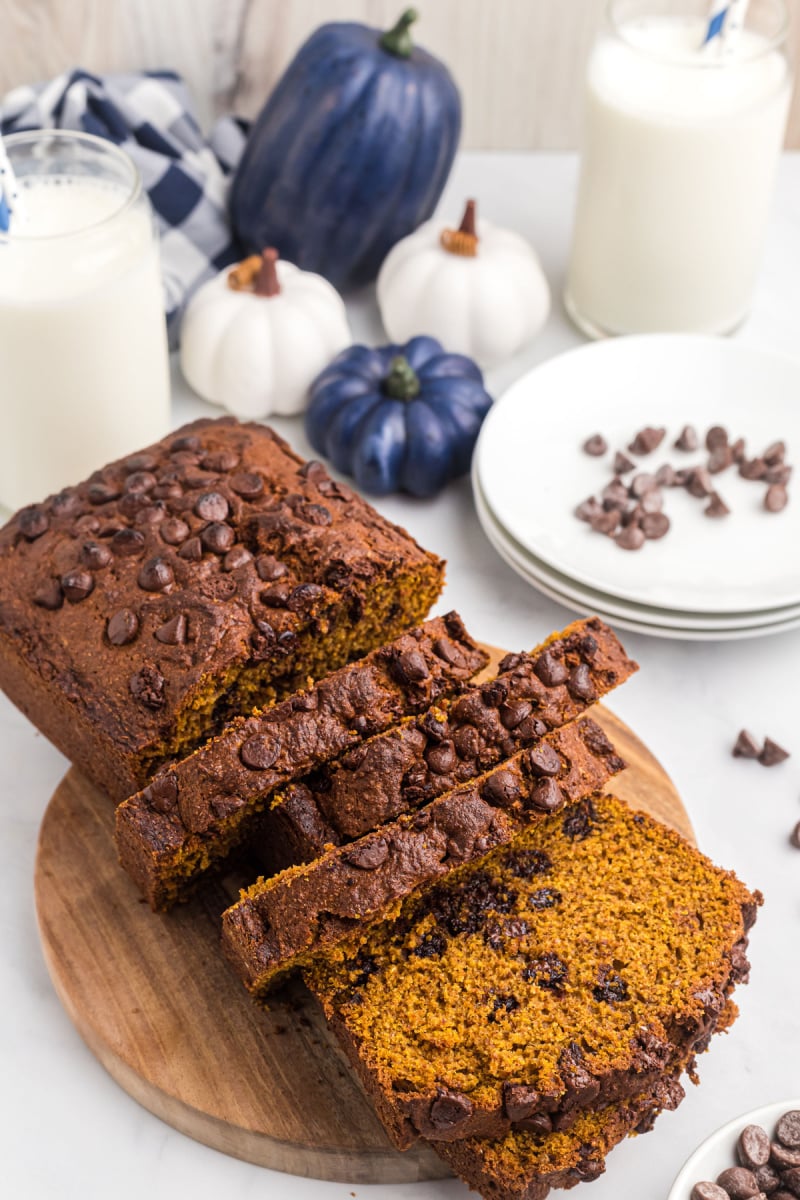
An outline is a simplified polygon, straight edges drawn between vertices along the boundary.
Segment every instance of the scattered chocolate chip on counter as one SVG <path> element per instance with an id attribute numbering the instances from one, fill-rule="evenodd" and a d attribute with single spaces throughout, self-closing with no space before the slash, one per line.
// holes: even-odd
<path id="1" fill-rule="evenodd" d="M 613 468 L 615 475 L 623 475 L 634 469 L 635 463 L 626 455 L 620 451 L 616 451 L 613 463 Z"/>
<path id="2" fill-rule="evenodd" d="M 709 498 L 709 502 L 704 510 L 704 515 L 710 518 L 717 518 L 729 515 L 731 511 L 720 495 L 716 491 L 712 491 Z"/>
<path id="3" fill-rule="evenodd" d="M 666 435 L 666 429 L 662 427 L 651 427 L 647 426 L 638 432 L 628 447 L 629 451 L 638 456 L 644 456 L 653 452 L 661 443 Z"/>
<path id="4" fill-rule="evenodd" d="M 750 1124 L 742 1130 L 735 1148 L 739 1165 L 728 1167 L 718 1176 L 716 1182 L 700 1181 L 693 1186 L 690 1200 L 767 1200 L 793 1200 L 800 1195 L 800 1111 L 793 1110 L 784 1114 L 778 1121 L 772 1139 L 764 1127 Z"/>
<path id="5" fill-rule="evenodd" d="M 593 457 L 599 457 L 605 454 L 608 449 L 608 443 L 602 435 L 598 434 L 594 434 L 587 439 L 583 444 L 583 449 L 585 453 Z"/>
<path id="6" fill-rule="evenodd" d="M 771 767 L 779 764 L 787 760 L 790 756 L 789 752 L 784 749 L 767 736 L 758 759 L 761 764 L 766 767 Z"/>
<path id="7" fill-rule="evenodd" d="M 780 764 L 790 757 L 790 753 L 783 748 L 770 738 L 766 737 L 761 747 L 754 737 L 747 730 L 741 729 L 732 750 L 733 756 L 754 759 L 760 762 L 764 766 L 769 767 Z"/>
<path id="8" fill-rule="evenodd" d="M 687 424 L 683 428 L 674 443 L 674 447 L 679 450 L 685 452 L 691 452 L 696 451 L 699 447 L 699 438 L 697 432 L 693 426 Z"/>
<path id="9" fill-rule="evenodd" d="M 754 759 L 758 759 L 761 752 L 761 748 L 758 744 L 753 736 L 747 730 L 742 729 L 738 735 L 732 751 L 733 757 L 741 757 Z"/>

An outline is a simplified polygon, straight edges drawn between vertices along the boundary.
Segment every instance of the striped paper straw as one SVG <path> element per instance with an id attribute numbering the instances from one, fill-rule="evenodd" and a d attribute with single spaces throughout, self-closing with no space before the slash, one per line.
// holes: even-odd
<path id="1" fill-rule="evenodd" d="M 11 219 L 16 211 L 19 216 L 19 190 L 16 177 L 10 162 L 6 149 L 0 135 L 0 231 L 8 231 Z"/>
<path id="2" fill-rule="evenodd" d="M 749 0 L 712 0 L 704 45 L 714 42 L 720 45 L 725 56 L 732 55 L 745 21 Z"/>
<path id="3" fill-rule="evenodd" d="M 730 0 L 713 0 L 711 7 L 704 43 L 707 44 L 716 38 L 721 36 L 727 15 Z"/>

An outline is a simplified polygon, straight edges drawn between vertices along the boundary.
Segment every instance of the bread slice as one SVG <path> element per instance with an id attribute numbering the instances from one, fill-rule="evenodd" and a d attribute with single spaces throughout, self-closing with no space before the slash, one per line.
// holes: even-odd
<path id="1" fill-rule="evenodd" d="M 735 984 L 747 980 L 746 936 L 761 900 L 728 872 L 719 869 L 673 831 L 613 797 L 585 799 L 539 821 L 477 865 L 466 867 L 403 906 L 397 918 L 372 928 L 357 944 L 334 949 L 305 973 L 396 1145 L 406 1148 L 418 1134 L 433 1140 L 500 1136 L 543 1115 L 562 1128 L 580 1109 L 636 1095 L 665 1073 L 692 1070 L 694 1055 L 707 1047 L 712 1031 L 731 1023 L 736 1009 L 727 1002 Z"/>
<path id="2" fill-rule="evenodd" d="M 510 841 L 521 828 L 571 801 L 600 790 L 624 764 L 600 727 L 588 717 L 554 732 L 492 771 L 441 796 L 414 813 L 407 814 L 352 843 L 331 849 L 312 863 L 292 868 L 270 879 L 261 879 L 241 895 L 240 901 L 223 914 L 223 949 L 250 991 L 260 998 L 289 970 L 306 965 L 318 954 L 353 940 L 367 924 L 391 915 L 402 901 L 461 866 Z"/>
<path id="3" fill-rule="evenodd" d="M 169 907 L 197 879 L 245 837 L 273 791 L 407 715 L 426 710 L 437 700 L 458 690 L 488 662 L 488 656 L 468 634 L 456 612 L 430 620 L 359 660 L 323 678 L 318 684 L 250 717 L 235 719 L 222 734 L 158 776 L 156 780 L 117 808 L 115 837 L 120 860 L 155 910 Z"/>
<path id="4" fill-rule="evenodd" d="M 592 703 L 627 679 L 637 668 L 611 629 L 596 617 L 577 621 L 529 653 L 506 655 L 495 678 L 468 686 L 459 697 L 441 700 L 432 708 L 354 747 L 340 759 L 325 765 L 305 779 L 283 788 L 272 800 L 255 847 L 268 875 L 321 855 L 327 845 L 348 842 L 474 778 L 556 728 L 580 717 Z"/>

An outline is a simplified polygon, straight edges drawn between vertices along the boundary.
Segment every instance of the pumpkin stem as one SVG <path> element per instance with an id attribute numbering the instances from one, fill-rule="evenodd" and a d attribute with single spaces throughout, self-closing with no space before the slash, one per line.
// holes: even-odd
<path id="1" fill-rule="evenodd" d="M 399 18 L 395 25 L 383 34 L 379 40 L 380 47 L 389 53 L 400 58 L 409 58 L 414 48 L 409 26 L 418 19 L 419 13 L 414 9 L 409 7 Z"/>
<path id="2" fill-rule="evenodd" d="M 279 294 L 281 290 L 276 267 L 279 256 L 278 251 L 270 246 L 262 251 L 260 268 L 255 278 L 254 291 L 257 296 L 273 297 Z"/>
<path id="3" fill-rule="evenodd" d="M 419 378 L 404 355 L 398 355 L 391 360 L 389 371 L 382 384 L 382 392 L 391 398 L 402 400 L 410 400 L 416 397 L 421 389 Z"/>
<path id="4" fill-rule="evenodd" d="M 447 228 L 443 230 L 440 236 L 440 243 L 445 250 L 453 254 L 466 257 L 476 257 L 479 238 L 476 232 L 476 203 L 475 199 L 468 199 L 466 204 L 461 223 L 457 230 Z"/>

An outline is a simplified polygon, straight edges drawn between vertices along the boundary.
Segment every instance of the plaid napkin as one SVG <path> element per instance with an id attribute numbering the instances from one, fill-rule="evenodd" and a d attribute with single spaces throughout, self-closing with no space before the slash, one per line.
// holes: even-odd
<path id="1" fill-rule="evenodd" d="M 76 69 L 45 84 L 17 87 L 0 100 L 0 132 L 5 134 L 44 127 L 81 131 L 109 139 L 124 149 L 136 163 L 156 215 L 159 232 L 166 311 L 171 344 L 175 344 L 180 314 L 190 294 L 205 280 L 241 256 L 227 214 L 228 177 L 243 151 L 247 125 L 229 116 L 218 121 L 207 140 L 200 130 L 186 86 L 174 72 L 162 71 L 98 76 Z"/>

